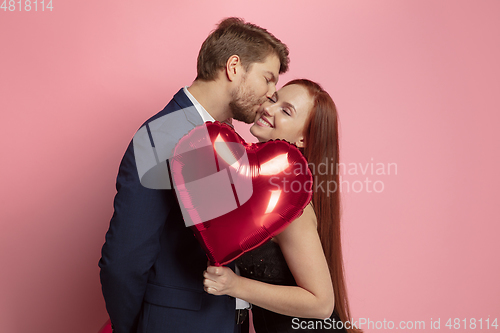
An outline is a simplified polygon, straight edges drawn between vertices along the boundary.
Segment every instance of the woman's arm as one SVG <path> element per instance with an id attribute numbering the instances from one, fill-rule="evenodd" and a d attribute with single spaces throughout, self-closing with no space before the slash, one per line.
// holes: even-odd
<path id="1" fill-rule="evenodd" d="M 330 316 L 334 307 L 334 295 L 329 271 L 317 230 L 316 217 L 311 205 L 308 205 L 301 216 L 295 220 L 281 233 L 275 237 L 286 260 L 287 264 L 295 279 L 297 286 L 290 286 L 274 285 L 238 276 L 230 269 L 226 267 L 208 267 L 204 274 L 204 281 L 205 289 L 208 293 L 216 295 L 228 295 L 246 300 L 251 303 L 268 310 L 289 316 L 324 319 Z"/>

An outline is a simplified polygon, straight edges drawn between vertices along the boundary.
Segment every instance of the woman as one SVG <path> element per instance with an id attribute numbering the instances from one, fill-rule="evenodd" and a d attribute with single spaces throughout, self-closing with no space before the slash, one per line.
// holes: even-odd
<path id="1" fill-rule="evenodd" d="M 262 105 L 256 120 L 249 131 L 262 142 L 274 139 L 283 139 L 299 147 L 308 161 L 314 179 L 312 202 L 304 210 L 303 214 L 269 242 L 239 258 L 236 263 L 240 270 L 240 277 L 227 267 L 208 267 L 204 274 L 204 284 L 206 292 L 216 295 L 228 295 L 245 300 L 253 304 L 252 312 L 256 332 L 294 332 L 301 328 L 315 328 L 310 332 L 332 331 L 333 327 L 345 332 L 358 332 L 347 323 L 347 330 L 342 328 L 350 318 L 345 284 L 340 235 L 340 191 L 326 192 L 314 184 L 338 184 L 338 173 L 330 165 L 336 166 L 339 160 L 338 128 L 336 107 L 330 96 L 317 83 L 302 79 L 289 82 L 276 93 L 276 101 L 269 101 Z M 326 160 L 328 166 L 326 174 L 315 169 Z"/>

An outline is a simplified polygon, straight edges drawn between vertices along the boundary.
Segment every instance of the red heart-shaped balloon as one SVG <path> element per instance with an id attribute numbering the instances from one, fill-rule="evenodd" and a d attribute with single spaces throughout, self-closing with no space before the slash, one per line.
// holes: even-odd
<path id="1" fill-rule="evenodd" d="M 262 143 L 248 144 L 227 124 L 207 122 L 191 131 L 179 141 L 170 160 L 172 179 L 186 224 L 190 227 L 213 265 L 224 265 L 264 243 L 285 229 L 288 224 L 301 215 L 312 196 L 312 176 L 306 160 L 296 146 L 282 140 L 274 140 Z"/>

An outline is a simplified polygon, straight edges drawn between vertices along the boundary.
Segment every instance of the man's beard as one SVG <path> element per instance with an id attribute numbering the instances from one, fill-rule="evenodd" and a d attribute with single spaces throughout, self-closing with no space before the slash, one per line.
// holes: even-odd
<path id="1" fill-rule="evenodd" d="M 229 105 L 233 115 L 233 119 L 235 119 L 249 124 L 254 122 L 257 114 L 255 107 L 264 103 L 266 98 L 264 96 L 261 100 L 255 96 L 249 91 L 247 86 L 245 83 L 246 81 L 244 76 L 240 85 L 237 89 L 235 93 L 231 94 L 233 98 Z"/>

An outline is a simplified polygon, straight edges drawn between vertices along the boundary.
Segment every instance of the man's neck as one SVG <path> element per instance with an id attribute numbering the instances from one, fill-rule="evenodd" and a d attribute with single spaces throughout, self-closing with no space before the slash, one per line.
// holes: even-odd
<path id="1" fill-rule="evenodd" d="M 203 81 L 197 80 L 192 83 L 188 90 L 193 96 L 214 119 L 221 122 L 233 116 L 229 107 L 230 98 L 226 88 L 224 87 L 224 83 L 218 80 L 214 81 Z"/>

